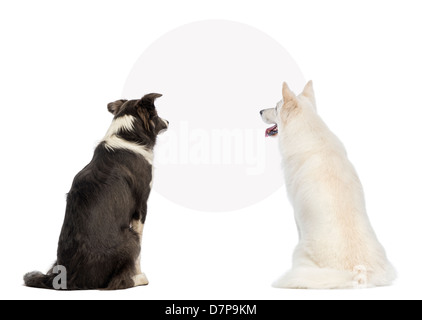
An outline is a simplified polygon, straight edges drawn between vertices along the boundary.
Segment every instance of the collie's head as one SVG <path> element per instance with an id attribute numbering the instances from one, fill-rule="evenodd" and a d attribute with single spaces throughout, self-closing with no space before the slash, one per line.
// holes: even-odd
<path id="1" fill-rule="evenodd" d="M 288 124 L 293 122 L 301 115 L 311 113 L 316 114 L 316 107 L 315 98 L 312 81 L 309 81 L 300 95 L 296 96 L 290 89 L 286 83 L 283 84 L 283 91 L 282 89 L 283 99 L 279 102 L 278 102 L 275 108 L 264 109 L 260 111 L 261 116 L 264 122 L 273 125 L 266 130 L 266 136 L 275 136 L 285 128 Z"/>
<path id="2" fill-rule="evenodd" d="M 168 121 L 159 117 L 154 104 L 155 100 L 163 95 L 155 93 L 146 94 L 143 98 L 136 100 L 118 100 L 108 104 L 108 110 L 114 115 L 114 119 L 112 125 L 109 130 L 108 135 L 116 135 L 128 141 L 135 142 L 148 147 L 152 147 L 155 143 L 157 135 L 167 130 L 169 123 Z"/>

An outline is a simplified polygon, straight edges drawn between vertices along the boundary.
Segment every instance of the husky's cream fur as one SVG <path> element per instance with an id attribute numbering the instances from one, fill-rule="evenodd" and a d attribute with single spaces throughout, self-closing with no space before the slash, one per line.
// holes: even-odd
<path id="1" fill-rule="evenodd" d="M 283 89 L 283 99 L 275 109 L 266 109 L 261 112 L 264 122 L 278 125 L 279 142 L 283 161 L 287 192 L 294 211 L 299 234 L 299 243 L 294 252 L 292 269 L 274 283 L 274 287 L 287 288 L 311 288 L 316 289 L 369 287 L 390 285 L 395 278 L 395 272 L 373 230 L 366 213 L 363 189 L 355 169 L 348 159 L 345 148 L 341 142 L 329 129 L 316 112 L 315 99 L 312 82 L 308 82 L 300 96 L 295 95 L 284 82 Z"/>

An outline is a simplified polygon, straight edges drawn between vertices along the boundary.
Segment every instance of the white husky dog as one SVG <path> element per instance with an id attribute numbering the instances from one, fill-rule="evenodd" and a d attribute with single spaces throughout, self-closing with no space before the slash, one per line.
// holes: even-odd
<path id="1" fill-rule="evenodd" d="M 260 111 L 265 123 L 276 124 L 267 130 L 265 134 L 273 136 L 279 134 L 279 141 L 283 162 L 287 193 L 293 207 L 299 234 L 299 243 L 294 252 L 292 269 L 274 283 L 274 287 L 289 288 L 329 289 L 340 288 L 358 288 L 390 285 L 395 278 L 395 272 L 373 230 L 366 212 L 363 189 L 355 169 L 348 159 L 345 148 L 341 142 L 329 129 L 317 113 L 312 82 L 310 81 L 300 95 L 296 96 L 284 82 L 283 89 L 283 100 L 278 103 L 277 107 Z"/>

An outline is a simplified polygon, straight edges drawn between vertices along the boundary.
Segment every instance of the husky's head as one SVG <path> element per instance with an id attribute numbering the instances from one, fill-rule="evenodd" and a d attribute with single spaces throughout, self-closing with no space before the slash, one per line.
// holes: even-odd
<path id="1" fill-rule="evenodd" d="M 276 136 L 283 127 L 290 121 L 305 110 L 312 110 L 312 112 L 316 112 L 316 107 L 315 98 L 312 81 L 309 81 L 301 94 L 297 96 L 291 91 L 286 83 L 283 83 L 283 91 L 282 89 L 283 99 L 279 102 L 278 102 L 275 108 L 264 109 L 260 111 L 261 116 L 264 122 L 272 125 L 270 128 L 266 129 L 265 136 Z"/>

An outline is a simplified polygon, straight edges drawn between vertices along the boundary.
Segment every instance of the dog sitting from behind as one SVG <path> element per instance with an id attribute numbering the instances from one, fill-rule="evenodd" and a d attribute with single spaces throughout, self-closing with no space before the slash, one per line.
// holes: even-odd
<path id="1" fill-rule="evenodd" d="M 53 281 L 57 274 L 53 273 L 54 267 L 61 266 L 66 268 L 66 285 L 68 290 L 95 289 L 122 289 L 149 284 L 146 276 L 140 270 L 140 254 L 142 234 L 147 212 L 147 202 L 151 189 L 153 164 L 153 150 L 158 134 L 166 130 L 168 126 L 168 121 L 161 119 L 157 114 L 154 102 L 161 94 L 149 94 L 138 100 L 119 100 L 109 104 L 108 109 L 114 116 L 112 123 L 104 138 L 96 148 L 91 162 L 81 171 L 75 177 L 70 191 L 67 196 L 66 212 L 58 244 L 57 259 L 50 271 L 45 275 L 39 272 L 31 272 L 24 276 L 25 285 L 31 287 L 54 289 Z"/>
<path id="2" fill-rule="evenodd" d="M 332 133 L 317 113 L 313 85 L 310 81 L 300 95 L 296 96 L 284 82 L 282 99 L 275 108 L 261 110 L 262 119 L 273 126 L 266 130 L 266 136 L 277 136 L 282 156 L 287 193 L 294 210 L 295 219 L 299 233 L 299 243 L 294 252 L 292 269 L 277 281 L 273 286 L 283 288 L 309 288 L 313 289 L 354 288 L 382 286 L 391 284 L 395 277 L 395 271 L 386 256 L 384 249 L 377 238 L 367 215 L 362 185 L 341 141 Z"/>

